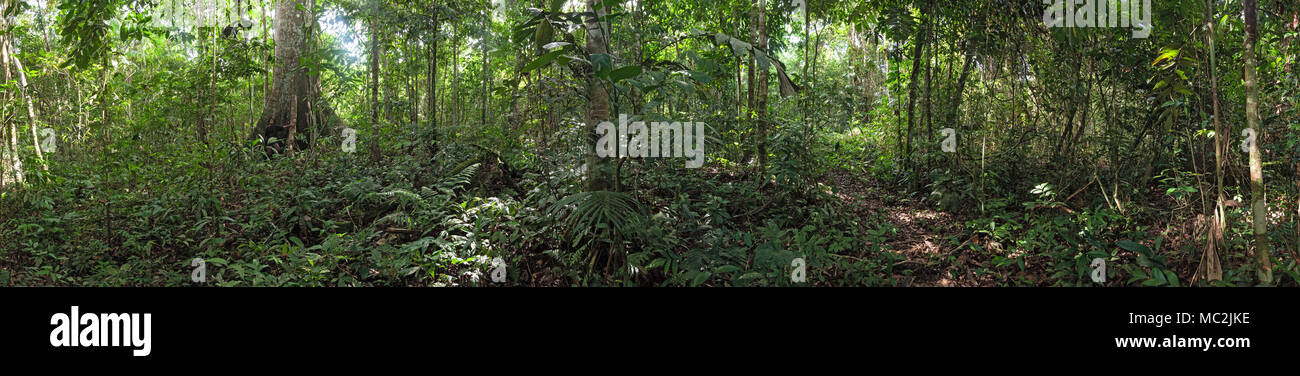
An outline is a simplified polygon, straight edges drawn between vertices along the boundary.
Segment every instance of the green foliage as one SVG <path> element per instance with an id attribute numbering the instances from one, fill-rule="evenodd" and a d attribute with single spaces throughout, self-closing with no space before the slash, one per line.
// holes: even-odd
<path id="1" fill-rule="evenodd" d="M 149 34 L 149 24 L 153 17 L 145 13 L 152 2 L 137 0 L 88 0 L 60 2 L 59 34 L 72 47 L 64 67 L 72 65 L 85 69 L 92 64 L 105 62 L 112 55 L 115 44 L 138 40 Z M 119 20 L 117 12 L 124 7 L 130 11 Z M 19 8 L 15 7 L 11 11 L 17 12 Z"/>
<path id="2" fill-rule="evenodd" d="M 1123 28 L 1043 28 L 1039 5 L 1023 2 L 809 1 L 807 24 L 785 0 L 761 10 L 751 1 L 598 2 L 609 50 L 594 54 L 585 47 L 593 14 L 586 1 L 474 2 L 322 1 L 315 10 L 322 30 L 297 61 L 319 86 L 323 99 L 311 102 L 311 116 L 338 118 L 328 131 L 357 130 L 357 153 L 342 152 L 340 134 L 324 134 L 311 148 L 269 158 L 245 138 L 264 110 L 274 79 L 273 17 L 257 6 L 203 15 L 150 0 L 59 1 L 57 11 L 19 2 L 5 13 L 13 73 L 0 108 L 0 150 L 0 285 L 189 286 L 193 259 L 205 260 L 208 284 L 220 286 L 897 286 L 930 285 L 1067 286 L 1248 286 L 1254 283 L 1252 207 L 1228 206 L 1219 282 L 1194 277 L 1207 241 L 1206 229 L 1220 189 L 1240 203 L 1250 199 L 1238 134 L 1214 134 L 1214 99 L 1230 131 L 1245 123 L 1240 4 L 1219 1 L 1213 10 L 1193 1 L 1155 2 L 1155 28 L 1149 38 L 1131 38 Z M 1298 32 L 1281 20 L 1295 8 L 1273 2 L 1260 26 L 1261 142 L 1275 268 L 1284 286 L 1297 284 L 1296 158 L 1300 153 Z M 687 170 L 674 158 L 627 158 L 589 166 L 592 85 L 602 85 L 610 95 L 609 119 L 625 114 L 632 120 L 706 123 L 706 167 Z M 584 192 L 587 168 L 608 169 L 613 183 L 608 191 Z M 59 150 L 38 153 L 34 135 L 44 127 L 53 129 Z M 768 48 L 759 50 L 751 11 L 766 14 Z M 750 70 L 772 74 L 768 98 L 760 98 Z M 1106 283 L 1092 282 L 1093 259 L 1107 262 Z M 1227 145 L 1222 174 L 1215 170 L 1215 138 Z M 1216 63 L 1210 64 L 1206 22 L 1214 24 Z M 506 281 L 491 281 L 495 258 L 506 263 Z M 226 30 L 226 24 L 246 15 L 256 26 Z M 943 131 L 955 134 L 955 150 L 943 150 Z M 801 259 L 807 281 L 791 279 Z"/>

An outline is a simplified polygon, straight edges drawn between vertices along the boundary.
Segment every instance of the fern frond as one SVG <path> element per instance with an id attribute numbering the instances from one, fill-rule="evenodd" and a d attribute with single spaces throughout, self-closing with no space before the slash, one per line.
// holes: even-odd
<path id="1" fill-rule="evenodd" d="M 426 205 L 424 198 L 409 191 L 401 189 L 397 189 L 391 191 L 379 193 L 372 193 L 367 195 L 367 198 L 373 200 L 381 202 L 388 202 L 397 204 L 399 208 L 407 209 L 424 207 Z"/>
<path id="2" fill-rule="evenodd" d="M 410 217 L 404 212 L 400 211 L 396 211 L 377 219 L 374 223 L 375 226 L 404 226 L 410 224 Z"/>
<path id="3" fill-rule="evenodd" d="M 461 186 L 469 183 L 480 166 L 480 163 L 473 163 L 461 168 L 438 183 L 435 186 L 441 190 L 453 190 L 461 187 Z"/>

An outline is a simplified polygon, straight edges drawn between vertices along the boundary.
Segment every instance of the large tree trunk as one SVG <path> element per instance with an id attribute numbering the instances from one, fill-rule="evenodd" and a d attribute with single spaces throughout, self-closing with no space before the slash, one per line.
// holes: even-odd
<path id="1" fill-rule="evenodd" d="M 327 103 L 320 98 L 319 78 L 300 68 L 299 58 L 308 49 L 316 20 L 312 12 L 316 0 L 283 0 L 276 3 L 274 23 L 275 35 L 275 65 L 273 71 L 273 82 L 270 92 L 265 99 L 265 105 L 260 118 L 249 135 L 250 139 L 269 139 L 287 140 L 291 129 L 296 132 L 314 128 L 318 136 L 326 136 L 334 133 L 332 128 L 326 125 L 335 118 Z M 309 146 L 309 137 L 297 137 L 296 148 Z M 282 148 L 281 143 L 267 143 L 268 152 L 279 152 Z M 312 116 L 308 108 L 313 108 L 320 116 Z M 291 119 L 297 119 L 296 127 L 290 127 Z"/>
<path id="2" fill-rule="evenodd" d="M 1259 145 L 1264 139 L 1260 125 L 1260 114 L 1258 109 L 1259 97 L 1259 90 L 1256 75 L 1256 65 L 1255 45 L 1258 38 L 1257 16 L 1258 0 L 1244 0 L 1243 12 L 1246 28 L 1246 36 L 1244 46 L 1244 76 L 1246 95 L 1246 112 L 1247 128 L 1256 131 L 1256 142 L 1249 144 L 1249 154 L 1253 224 L 1255 243 L 1256 269 L 1259 280 L 1262 284 L 1271 284 L 1273 280 L 1270 249 L 1266 233 L 1267 227 L 1267 206 L 1264 195 L 1264 187 L 1262 167 L 1262 158 Z"/>

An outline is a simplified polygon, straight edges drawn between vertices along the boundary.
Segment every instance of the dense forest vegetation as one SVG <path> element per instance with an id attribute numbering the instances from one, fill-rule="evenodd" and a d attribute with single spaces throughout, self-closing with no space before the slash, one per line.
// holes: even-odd
<path id="1" fill-rule="evenodd" d="M 1300 4 L 1294 0 L 978 0 L 0 0 L 0 104 L 0 286 L 1213 286 L 1298 285 L 1300 267 Z"/>

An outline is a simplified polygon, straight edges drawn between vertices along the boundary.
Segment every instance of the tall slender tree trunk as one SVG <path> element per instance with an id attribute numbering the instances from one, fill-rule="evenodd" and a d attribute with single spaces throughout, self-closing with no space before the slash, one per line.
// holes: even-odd
<path id="1" fill-rule="evenodd" d="M 1264 139 L 1260 125 L 1259 100 L 1259 91 L 1256 73 L 1257 64 L 1255 50 L 1258 34 L 1257 18 L 1258 0 L 1243 0 L 1243 14 L 1246 27 L 1246 36 L 1244 44 L 1244 76 L 1246 95 L 1246 112 L 1247 128 L 1255 131 L 1257 141 L 1249 145 L 1249 155 L 1253 225 L 1255 241 L 1256 271 L 1261 284 L 1273 284 L 1273 277 L 1269 242 L 1267 238 L 1267 206 L 1264 195 L 1264 186 L 1262 166 L 1262 158 L 1259 145 Z"/>
<path id="2" fill-rule="evenodd" d="M 461 96 L 459 95 L 462 89 L 459 84 L 461 67 L 459 63 L 461 31 L 459 27 L 454 27 L 456 36 L 453 38 L 452 51 L 453 66 L 452 79 L 452 94 L 450 100 L 452 101 L 451 106 L 452 110 L 450 122 L 453 126 L 457 126 L 461 125 L 462 115 Z"/>
<path id="3" fill-rule="evenodd" d="M 206 165 L 208 172 L 208 177 L 209 181 L 213 181 L 213 170 L 215 166 L 210 162 L 215 159 L 215 140 L 219 135 L 216 128 L 217 122 L 217 117 L 215 112 L 217 111 L 217 74 L 218 52 L 217 44 L 219 35 L 214 28 L 211 34 L 210 49 L 212 60 L 212 68 L 209 72 L 209 81 L 207 110 L 208 114 L 205 122 L 208 126 L 211 135 L 210 139 L 205 140 L 205 145 L 209 152 L 210 161 Z M 287 147 L 291 156 L 294 147 L 293 143 L 296 124 L 293 120 L 295 113 L 291 113 L 291 121 L 288 129 L 288 133 L 287 137 L 288 143 Z M 222 24 L 229 24 L 228 21 Z"/>
<path id="4" fill-rule="evenodd" d="M 809 75 L 810 68 L 812 64 L 811 54 L 813 42 L 810 38 L 810 12 L 807 8 L 807 4 L 805 0 L 803 9 L 804 23 L 804 30 L 803 41 L 805 45 L 804 58 L 803 80 L 808 86 L 811 82 L 811 78 Z M 807 89 L 800 94 L 800 106 L 803 119 L 807 123 L 808 111 L 807 97 L 809 96 Z"/>
<path id="5" fill-rule="evenodd" d="M 1294 222 L 1296 225 L 1296 234 L 1295 255 L 1300 258 L 1300 198 L 1296 199 L 1296 216 Z M 1292 32 L 1300 32 L 1300 9 L 1293 10 L 1289 27 Z M 1289 57 L 1294 53 L 1292 52 L 1294 37 L 1288 37 L 1285 48 L 1286 54 Z M 1300 193 L 1300 158 L 1297 158 L 1296 165 L 1296 170 L 1297 192 Z M 1297 63 L 1293 63 L 1283 69 L 1288 73 L 1294 74 L 1292 65 Z"/>
<path id="6" fill-rule="evenodd" d="M 610 97 L 609 92 L 603 81 L 595 76 L 594 72 L 588 72 L 586 79 L 586 84 L 589 96 L 588 111 L 585 125 L 588 142 L 583 146 L 587 148 L 586 162 L 587 166 L 586 177 L 586 191 L 603 191 L 610 190 L 612 180 L 611 176 L 612 166 L 607 159 L 598 157 L 595 150 L 595 146 L 598 139 L 596 129 L 599 124 L 610 119 Z M 608 13 L 608 9 L 600 7 L 601 0 L 587 0 L 587 8 L 597 17 L 585 17 L 585 27 L 587 35 L 586 42 L 586 48 L 589 54 L 608 54 L 609 23 L 600 21 Z"/>
<path id="7" fill-rule="evenodd" d="M 273 76 L 273 71 L 272 67 L 273 59 L 265 59 L 265 66 L 266 76 L 264 77 L 262 94 L 265 99 L 270 96 L 270 86 Z M 270 34 L 268 27 L 266 5 L 266 1 L 260 2 L 262 31 L 262 41 L 264 45 L 270 45 Z"/>
<path id="8" fill-rule="evenodd" d="M 370 60 L 371 96 L 371 117 L 372 127 L 376 126 L 380 121 L 380 113 L 379 74 L 380 56 L 382 53 L 379 42 L 380 37 L 377 16 L 378 18 L 378 4 L 376 0 L 371 0 L 372 19 L 370 21 L 370 42 L 371 44 L 369 54 Z"/>
<path id="9" fill-rule="evenodd" d="M 754 53 L 750 53 L 748 62 L 746 69 L 746 99 L 745 116 L 750 127 L 756 127 L 755 123 L 756 99 L 756 80 L 755 76 L 758 57 Z M 758 38 L 758 4 L 751 2 L 750 9 L 749 27 L 750 31 L 750 42 L 755 43 Z M 753 153 L 753 149 L 745 148 L 745 155 L 744 159 L 745 163 L 749 163 L 751 153 Z M 756 130 L 754 133 L 749 133 L 749 143 L 757 144 Z"/>
<path id="10" fill-rule="evenodd" d="M 767 164 L 767 126 L 768 122 L 767 115 L 767 101 L 769 81 L 769 72 L 772 63 L 770 61 L 766 66 L 760 65 L 757 70 L 757 86 L 755 102 L 756 117 L 758 165 L 760 171 L 764 171 Z M 758 19 L 757 29 L 758 35 L 755 45 L 763 54 L 768 54 L 767 11 L 767 0 L 759 0 Z M 769 53 L 767 58 L 774 58 Z"/>
<path id="11" fill-rule="evenodd" d="M 428 84 L 429 88 L 427 93 L 426 102 L 426 118 L 430 123 L 430 127 L 435 130 L 434 135 L 436 141 L 436 131 L 438 124 L 437 98 L 438 56 L 438 47 L 440 27 L 440 22 L 439 15 L 435 15 L 434 23 L 427 54 L 429 62 Z"/>
<path id="12" fill-rule="evenodd" d="M 369 101 L 370 105 L 370 134 L 377 134 L 381 123 L 382 102 L 380 82 L 380 66 L 383 52 L 380 41 L 384 37 L 380 34 L 379 21 L 379 0 L 370 0 L 369 40 L 370 46 L 368 53 L 369 57 L 370 89 Z M 369 162 L 376 163 L 381 157 L 378 143 L 372 142 L 368 144 Z"/>
<path id="13" fill-rule="evenodd" d="M 936 43 L 934 48 L 926 54 L 925 63 L 925 82 L 923 110 L 921 119 L 924 125 L 924 131 L 926 136 L 922 139 L 927 140 L 919 145 L 920 153 L 924 155 L 929 152 L 930 138 L 934 136 L 933 129 L 933 108 L 932 94 L 934 87 L 933 73 L 940 45 Z M 928 169 L 928 158 L 922 160 L 926 166 L 922 167 Z M 917 129 L 920 130 L 920 125 Z"/>
<path id="14" fill-rule="evenodd" d="M 16 124 L 12 121 L 10 116 L 3 116 L 6 127 L 2 127 L 7 131 L 4 138 L 0 139 L 5 145 L 1 158 L 3 173 L 0 177 L 0 187 L 18 185 L 24 182 L 21 159 L 18 153 L 19 149 Z M 0 36 L 0 62 L 3 67 L 3 78 L 5 83 L 10 83 L 13 78 L 11 71 L 9 57 L 11 53 L 7 41 L 10 35 L 6 34 Z M 13 6 L 10 0 L 4 0 L 0 5 L 0 14 L 7 14 L 9 7 Z M 0 28 L 7 30 L 9 19 L 5 18 L 0 21 Z M 6 91 L 4 97 L 7 104 L 12 98 L 12 91 Z"/>
<path id="15" fill-rule="evenodd" d="M 744 122 L 744 112 L 746 101 L 742 74 L 743 76 L 745 69 L 745 63 L 742 57 L 736 55 L 737 68 L 735 72 L 736 94 L 736 123 L 738 129 L 742 129 Z M 732 29 L 733 35 L 739 35 L 740 29 L 739 25 L 740 21 L 736 21 Z"/>
<path id="16" fill-rule="evenodd" d="M 1226 198 L 1223 188 L 1224 159 L 1226 151 L 1225 131 L 1222 126 L 1216 68 L 1217 61 L 1214 41 L 1216 32 L 1214 12 L 1216 8 L 1213 0 L 1207 0 L 1207 23 L 1208 29 L 1207 38 L 1208 42 L 1212 105 L 1215 134 L 1214 144 L 1215 152 L 1216 202 L 1212 223 L 1208 224 L 1207 243 L 1197 273 L 1212 281 L 1222 280 L 1222 268 L 1217 251 L 1225 246 L 1224 233 L 1226 208 L 1225 206 Z"/>
<path id="17" fill-rule="evenodd" d="M 905 134 L 906 124 L 906 120 L 902 113 L 903 107 L 903 101 L 895 96 L 900 95 L 902 91 L 897 82 L 891 86 L 887 81 L 886 85 L 889 89 L 886 99 L 887 103 L 891 105 L 895 121 L 897 121 L 896 134 L 897 159 L 905 159 L 907 154 Z M 887 54 L 884 59 L 886 63 L 890 75 L 901 78 L 902 70 L 901 64 L 892 64 Z"/>
<path id="18" fill-rule="evenodd" d="M 923 51 L 926 44 L 926 32 L 928 28 L 928 20 L 923 20 L 914 39 L 913 60 L 912 68 L 909 77 L 909 89 L 908 102 L 906 110 L 907 116 L 907 123 L 906 136 L 904 147 L 905 168 L 911 172 L 911 178 L 909 184 L 909 190 L 916 190 L 916 170 L 913 164 L 912 151 L 913 147 L 914 125 L 916 121 L 915 111 L 915 107 L 917 100 L 917 87 L 918 75 L 920 71 Z M 926 17 L 923 10 L 922 18 Z"/>
<path id="19" fill-rule="evenodd" d="M 950 102 L 952 106 L 948 114 L 947 124 L 958 130 L 963 129 L 957 122 L 959 113 L 964 97 L 964 91 L 965 85 L 969 77 L 975 57 L 967 52 L 963 67 L 959 76 L 955 92 L 952 95 Z"/>
<path id="20" fill-rule="evenodd" d="M 403 53 L 407 58 L 406 64 L 409 68 L 409 77 L 406 81 L 408 90 L 407 101 L 411 106 L 409 114 L 411 126 L 414 127 L 419 123 L 419 109 L 420 97 L 418 94 L 419 78 L 418 49 L 415 45 L 416 37 L 411 33 L 406 33 L 406 40 L 407 42 Z"/>
<path id="21" fill-rule="evenodd" d="M 737 68 L 735 73 L 736 93 L 736 123 L 738 129 L 742 129 L 745 118 L 745 112 L 746 100 L 744 88 L 743 76 L 745 69 L 744 59 L 738 56 L 736 58 Z M 741 155 L 747 154 L 747 148 L 745 148 Z M 741 161 L 747 161 L 747 158 L 742 157 Z"/>
<path id="22" fill-rule="evenodd" d="M 34 106 L 25 70 L 20 60 L 14 53 L 14 48 L 11 42 L 11 35 L 6 34 L 0 40 L 3 45 L 3 52 L 0 57 L 4 59 L 5 71 L 5 82 L 9 82 L 16 76 L 11 74 L 10 62 L 13 64 L 12 72 L 16 73 L 18 91 L 26 106 L 28 118 L 28 126 L 32 136 L 32 142 L 37 160 L 41 162 L 42 168 L 48 171 L 48 165 L 44 163 L 44 155 L 38 135 L 38 131 L 40 122 L 35 113 Z M 20 158 L 18 154 L 17 128 L 11 121 L 10 126 L 11 136 L 10 140 L 12 149 L 8 151 L 7 158 L 13 158 L 4 168 L 12 170 L 15 174 L 15 182 L 22 182 Z M 5 14 L 14 4 L 10 1 L 6 0 L 0 8 Z M 6 16 L 0 27 L 8 27 L 11 20 Z M 8 96 L 12 99 L 12 92 Z"/>
<path id="23" fill-rule="evenodd" d="M 488 87 L 490 67 L 490 59 L 489 48 L 491 35 L 491 9 L 486 9 L 484 15 L 484 23 L 482 32 L 481 49 L 482 59 L 481 102 L 481 106 L 480 111 L 481 115 L 480 126 L 485 128 L 488 115 L 489 100 L 488 93 Z"/>
<path id="24" fill-rule="evenodd" d="M 48 165 L 44 161 L 44 155 L 38 135 L 38 131 L 40 122 L 36 114 L 33 102 L 32 95 L 29 91 L 29 87 L 27 78 L 23 65 L 16 55 L 7 52 L 7 58 L 11 60 L 14 65 L 19 81 L 20 94 L 25 102 L 28 116 L 29 127 L 32 135 L 32 140 L 35 153 L 37 160 L 41 162 L 42 169 L 48 171 Z M 6 51 L 13 51 L 13 47 L 10 43 L 8 38 L 4 39 Z"/>

